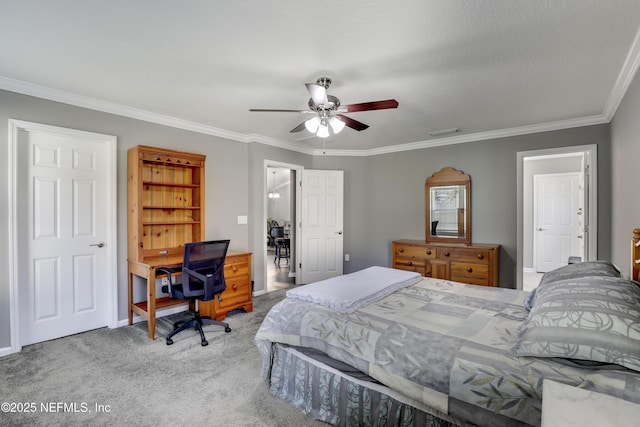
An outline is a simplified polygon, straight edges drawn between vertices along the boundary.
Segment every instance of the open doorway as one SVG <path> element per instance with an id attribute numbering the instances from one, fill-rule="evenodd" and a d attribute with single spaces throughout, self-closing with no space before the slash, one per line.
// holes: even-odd
<path id="1" fill-rule="evenodd" d="M 290 287 L 295 284 L 296 271 L 295 264 L 297 250 L 295 225 L 296 221 L 296 170 L 287 165 L 277 164 L 265 164 L 265 180 L 266 186 L 265 203 L 266 249 L 265 263 L 266 281 L 266 291 L 269 292 Z"/>
<path id="2" fill-rule="evenodd" d="M 572 262 L 597 259 L 596 205 L 597 207 L 596 145 L 567 147 L 518 153 L 518 229 L 517 288 L 530 291 L 537 286 L 544 272 Z"/>

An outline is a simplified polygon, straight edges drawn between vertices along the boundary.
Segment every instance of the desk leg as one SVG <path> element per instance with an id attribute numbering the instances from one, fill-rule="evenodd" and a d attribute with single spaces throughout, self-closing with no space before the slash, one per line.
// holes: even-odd
<path id="1" fill-rule="evenodd" d="M 156 272 L 155 268 L 150 268 L 147 280 L 147 299 L 148 321 L 148 328 L 150 340 L 153 341 L 155 332 L 156 310 Z"/>
<path id="2" fill-rule="evenodd" d="M 132 309 L 133 303 L 133 274 L 129 270 L 128 275 L 128 322 L 129 326 L 133 325 L 133 307 Z"/>

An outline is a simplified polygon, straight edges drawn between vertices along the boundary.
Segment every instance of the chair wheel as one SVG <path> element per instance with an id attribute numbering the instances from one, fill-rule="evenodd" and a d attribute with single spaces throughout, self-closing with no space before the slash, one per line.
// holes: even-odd
<path id="1" fill-rule="evenodd" d="M 227 326 L 225 329 L 226 334 L 227 333 L 231 332 L 231 328 Z"/>
<path id="2" fill-rule="evenodd" d="M 208 341 L 204 340 L 201 342 L 201 344 L 203 347 L 208 345 Z"/>
<path id="3" fill-rule="evenodd" d="M 166 339 L 166 343 L 167 345 L 171 345 L 173 344 L 173 340 L 169 338 Z"/>

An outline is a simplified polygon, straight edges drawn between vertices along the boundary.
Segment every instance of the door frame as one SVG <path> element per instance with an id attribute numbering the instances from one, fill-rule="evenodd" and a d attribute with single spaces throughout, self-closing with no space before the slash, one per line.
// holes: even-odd
<path id="1" fill-rule="evenodd" d="M 522 290 L 523 284 L 523 233 L 524 211 L 523 189 L 524 181 L 523 171 L 525 158 L 534 157 L 565 155 L 583 152 L 589 159 L 588 165 L 589 169 L 588 179 L 586 181 L 588 202 L 586 206 L 588 211 L 584 218 L 588 223 L 588 249 L 587 260 L 597 260 L 597 209 L 598 205 L 597 196 L 597 144 L 589 144 L 591 145 L 572 146 L 538 150 L 517 152 L 517 244 L 516 267 L 516 279 L 515 277 L 516 289 Z"/>
<path id="2" fill-rule="evenodd" d="M 109 135 L 13 119 L 9 119 L 8 156 L 8 225 L 9 237 L 8 241 L 9 267 L 9 309 L 11 346 L 5 354 L 6 349 L 0 350 L 0 356 L 21 351 L 18 315 L 18 295 L 19 289 L 17 281 L 18 275 L 18 233 L 17 226 L 18 210 L 17 195 L 18 185 L 17 172 L 19 167 L 18 160 L 18 136 L 20 131 L 40 132 L 78 138 L 82 138 L 105 144 L 107 148 L 108 156 L 104 160 L 107 164 L 107 194 L 108 202 L 111 208 L 107 213 L 107 227 L 106 234 L 110 243 L 107 247 L 108 270 L 109 298 L 105 302 L 108 307 L 108 328 L 118 327 L 117 279 L 117 137 Z"/>
<path id="3" fill-rule="evenodd" d="M 533 198 L 532 202 L 533 210 L 533 225 L 534 229 L 540 226 L 539 223 L 538 201 L 539 181 L 540 178 L 556 177 L 565 177 L 569 176 L 573 177 L 577 177 L 579 182 L 580 175 L 584 175 L 584 171 L 580 172 L 567 172 L 543 174 L 537 174 L 533 175 Z M 532 253 L 533 257 L 533 267 L 536 273 L 538 271 L 538 261 L 537 254 L 538 246 L 541 244 L 539 234 L 534 231 L 533 236 L 533 249 Z M 582 259 L 586 259 L 587 251 L 586 245 L 580 255 Z M 579 193 L 577 197 L 581 197 Z"/>
<path id="4" fill-rule="evenodd" d="M 291 170 L 295 170 L 296 182 L 290 184 L 295 186 L 295 204 L 296 220 L 294 225 L 293 223 L 295 237 L 294 242 L 290 242 L 293 246 L 292 252 L 293 256 L 288 262 L 296 262 L 299 255 L 298 249 L 300 248 L 300 219 L 299 215 L 301 211 L 301 190 L 299 181 L 305 166 L 290 164 L 272 160 L 264 159 L 263 164 L 263 185 L 262 196 L 263 202 L 261 219 L 262 227 L 262 239 L 266 239 L 267 233 L 267 226 L 266 222 L 267 216 L 267 206 L 268 200 L 267 196 L 268 190 L 268 168 L 286 168 Z M 267 272 L 266 263 L 268 258 L 266 240 L 261 242 L 263 258 L 263 274 L 264 292 L 259 294 L 268 292 Z M 300 276 L 297 271 L 296 267 L 295 282 L 296 286 L 300 284 Z"/>

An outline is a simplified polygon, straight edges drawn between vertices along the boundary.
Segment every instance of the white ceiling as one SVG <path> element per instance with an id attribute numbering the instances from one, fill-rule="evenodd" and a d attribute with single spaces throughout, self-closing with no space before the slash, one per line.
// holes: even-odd
<path id="1" fill-rule="evenodd" d="M 393 98 L 399 101 L 399 109 L 350 113 L 351 117 L 371 126 L 361 133 L 348 128 L 330 139 L 326 149 L 352 155 L 370 154 L 606 122 L 610 121 L 640 62 L 640 0 L 448 0 L 436 1 L 244 0 L 240 1 L 150 0 L 2 0 L 0 19 L 0 88 L 221 136 L 244 142 L 256 141 L 312 153 L 318 141 L 307 133 L 288 133 L 308 116 L 291 113 L 250 113 L 249 108 L 305 109 L 309 96 L 304 84 L 326 75 L 334 80 L 329 92 L 346 104 Z M 433 138 L 428 132 L 460 127 L 461 133 Z"/>

